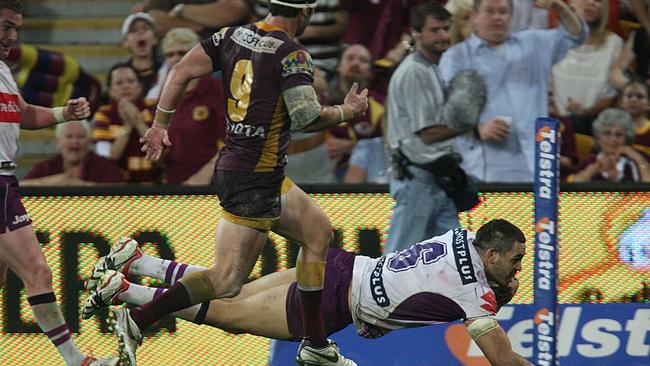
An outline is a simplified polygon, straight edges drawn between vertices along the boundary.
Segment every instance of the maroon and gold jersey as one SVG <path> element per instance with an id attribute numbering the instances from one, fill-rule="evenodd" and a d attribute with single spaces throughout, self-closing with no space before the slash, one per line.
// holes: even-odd
<path id="1" fill-rule="evenodd" d="M 635 129 L 635 137 L 634 148 L 641 152 L 646 158 L 646 159 L 650 160 L 650 120 L 646 120 L 646 123 L 642 127 Z"/>
<path id="2" fill-rule="evenodd" d="M 286 152 L 290 139 L 290 120 L 282 94 L 283 90 L 302 85 L 311 85 L 313 81 L 313 66 L 310 54 L 282 29 L 262 22 L 236 27 L 224 28 L 202 43 L 203 48 L 212 60 L 214 70 L 222 70 L 226 108 L 226 133 L 225 146 L 221 149 L 216 168 L 222 170 L 261 172 L 283 171 L 286 161 Z"/>
<path id="3" fill-rule="evenodd" d="M 150 184 L 160 181 L 161 169 L 151 161 L 145 159 L 145 153 L 141 151 L 140 136 L 134 128 L 130 133 L 127 144 L 117 162 L 119 167 L 128 174 L 127 183 L 135 183 Z M 100 107 L 93 117 L 95 121 L 92 133 L 93 142 L 104 141 L 112 142 L 120 135 L 126 133 L 126 128 L 118 112 L 117 102 L 114 101 L 109 104 Z M 155 105 L 155 101 L 146 101 L 141 98 L 135 104 L 140 111 L 140 115 L 143 121 L 148 127 L 152 125 Z"/>

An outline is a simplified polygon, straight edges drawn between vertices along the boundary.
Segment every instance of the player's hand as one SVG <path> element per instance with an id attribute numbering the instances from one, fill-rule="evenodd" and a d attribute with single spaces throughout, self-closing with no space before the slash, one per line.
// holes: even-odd
<path id="1" fill-rule="evenodd" d="M 368 90 L 367 88 L 357 94 L 360 85 L 356 82 L 354 82 L 346 96 L 344 100 L 344 105 L 348 107 L 352 112 L 354 118 L 358 117 L 363 116 L 368 108 Z"/>
<path id="2" fill-rule="evenodd" d="M 80 97 L 80 98 L 68 100 L 65 108 L 63 111 L 64 118 L 67 120 L 79 120 L 87 118 L 90 116 L 90 106 L 88 102 L 85 97 Z"/>
<path id="3" fill-rule="evenodd" d="M 145 159 L 158 161 L 164 148 L 171 145 L 166 127 L 154 121 L 154 123 L 139 140 L 143 144 L 141 151 L 146 153 Z"/>

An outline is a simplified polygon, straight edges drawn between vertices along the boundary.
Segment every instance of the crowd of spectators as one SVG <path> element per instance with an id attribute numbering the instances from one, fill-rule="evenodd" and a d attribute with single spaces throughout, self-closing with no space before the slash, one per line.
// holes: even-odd
<path id="1" fill-rule="evenodd" d="M 570 182 L 603 181 L 649 181 L 650 129 L 648 93 L 650 48 L 650 17 L 647 2 L 639 0 L 439 0 L 451 15 L 450 28 L 437 29 L 449 36 L 434 69 L 443 86 L 462 70 L 475 70 L 486 83 L 488 98 L 475 130 L 455 136 L 448 144 L 463 158 L 462 168 L 478 182 L 532 182 L 534 118 L 551 115 L 561 121 L 561 180 Z M 169 68 L 202 39 L 227 26 L 263 20 L 268 9 L 268 0 L 166 1 L 149 0 L 136 4 L 132 14 L 126 15 L 121 29 L 122 43 L 130 57 L 108 70 L 103 94 L 90 121 L 61 125 L 56 132 L 58 155 L 31 168 L 23 183 L 35 185 L 62 185 L 116 183 L 209 185 L 213 166 L 225 136 L 224 86 L 218 73 L 190 83 L 171 124 L 170 135 L 173 144 L 160 164 L 145 160 L 138 140 L 151 123 L 155 105 Z M 288 153 L 287 175 L 298 183 L 388 183 L 391 178 L 391 152 L 385 141 L 389 113 L 386 108 L 391 76 L 406 56 L 417 51 L 418 31 L 409 26 L 412 11 L 426 0 L 321 0 L 305 32 L 297 39 L 308 48 L 316 64 L 315 87 L 323 103 L 338 104 L 354 81 L 369 89 L 370 107 L 365 116 L 320 133 L 294 133 Z"/>

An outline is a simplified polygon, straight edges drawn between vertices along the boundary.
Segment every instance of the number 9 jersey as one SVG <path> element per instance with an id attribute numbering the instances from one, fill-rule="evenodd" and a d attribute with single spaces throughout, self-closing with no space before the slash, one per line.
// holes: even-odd
<path id="1" fill-rule="evenodd" d="M 281 93 L 287 89 L 302 85 L 313 85 L 313 65 L 309 53 L 280 28 L 261 22 L 242 26 L 223 28 L 208 39 L 203 40 L 201 45 L 211 59 L 215 71 L 222 71 L 224 88 L 226 99 L 226 133 L 225 145 L 221 150 L 216 169 L 255 172 L 264 172 L 283 171 L 286 161 L 286 151 L 290 141 L 290 128 L 291 122 Z"/>
<path id="2" fill-rule="evenodd" d="M 352 317 L 359 335 L 370 338 L 375 338 L 395 329 L 413 327 L 491 315 L 495 315 L 497 307 L 495 295 L 487 281 L 482 260 L 473 244 L 474 234 L 462 229 L 454 229 L 443 235 L 420 242 L 405 250 L 388 254 L 376 259 L 359 256 L 355 258 L 350 300 Z"/>

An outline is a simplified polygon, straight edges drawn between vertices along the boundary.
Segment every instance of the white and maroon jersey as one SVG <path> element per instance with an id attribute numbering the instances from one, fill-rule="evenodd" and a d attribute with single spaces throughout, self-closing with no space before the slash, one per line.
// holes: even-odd
<path id="1" fill-rule="evenodd" d="M 0 61 L 0 175 L 15 175 L 16 157 L 18 146 L 20 126 L 20 116 L 19 95 L 18 88 L 9 68 L 4 62 Z"/>
<path id="2" fill-rule="evenodd" d="M 491 315 L 495 315 L 497 306 L 495 295 L 487 281 L 482 260 L 473 244 L 474 234 L 462 229 L 454 229 L 441 236 L 434 237 L 414 245 L 411 248 L 374 259 L 358 255 L 355 260 L 351 288 L 351 313 L 359 335 L 371 338 L 379 337 L 394 329 L 414 327 Z"/>

